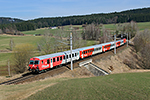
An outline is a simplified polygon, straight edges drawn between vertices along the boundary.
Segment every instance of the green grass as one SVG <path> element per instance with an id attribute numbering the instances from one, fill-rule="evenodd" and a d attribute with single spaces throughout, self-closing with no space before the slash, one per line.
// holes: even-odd
<path id="1" fill-rule="evenodd" d="M 137 23 L 138 28 L 141 32 L 142 31 L 146 29 L 150 29 L 150 22 L 139 22 L 141 23 Z M 115 30 L 116 28 L 115 24 L 104 24 L 105 28 L 111 30 Z"/>
<path id="2" fill-rule="evenodd" d="M 115 30 L 116 28 L 115 24 L 104 24 L 104 27 L 107 29 L 111 30 Z"/>
<path id="3" fill-rule="evenodd" d="M 10 48 L 9 45 L 9 44 L 11 37 L 14 41 L 15 45 L 25 43 L 34 44 L 32 45 L 37 45 L 37 42 L 39 42 L 41 38 L 41 36 L 14 36 L 0 35 L 0 50 L 5 50 Z"/>
<path id="4" fill-rule="evenodd" d="M 142 23 L 137 23 L 138 25 L 139 30 L 142 31 L 146 29 L 150 29 L 150 22 L 140 22 Z"/>
<path id="5" fill-rule="evenodd" d="M 0 76 L 3 76 L 8 75 L 8 65 L 7 67 L 8 63 L 8 59 L 11 60 L 11 57 L 12 53 L 0 53 Z M 12 68 L 11 67 L 11 69 L 12 69 Z"/>
<path id="6" fill-rule="evenodd" d="M 148 72 L 146 73 L 132 73 L 118 74 L 110 75 L 102 77 L 87 78 L 81 79 L 73 79 L 66 81 L 61 82 L 56 85 L 52 86 L 33 95 L 26 99 L 31 100 L 57 100 L 61 99 L 66 100 L 106 100 L 104 99 L 113 100 L 148 100 L 150 97 L 150 83 L 150 73 Z"/>
<path id="7" fill-rule="evenodd" d="M 0 53 L 0 65 L 5 65 L 7 60 L 10 59 L 10 58 L 12 54 L 13 53 Z"/>
<path id="8" fill-rule="evenodd" d="M 37 30 L 27 31 L 22 31 L 22 33 L 27 34 L 28 36 L 28 34 L 32 35 L 37 34 L 44 34 L 44 32 L 51 30 L 49 29 L 35 29 Z"/>

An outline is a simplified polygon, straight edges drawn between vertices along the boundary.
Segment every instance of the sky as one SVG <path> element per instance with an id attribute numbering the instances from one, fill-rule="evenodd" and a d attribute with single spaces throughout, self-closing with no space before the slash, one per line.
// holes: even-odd
<path id="1" fill-rule="evenodd" d="M 121 11 L 133 9 L 150 7 L 150 0 L 0 0 L 0 17 L 8 17 L 17 18 L 25 20 L 27 20 L 44 17 L 60 17 L 78 15 L 85 15 L 89 14 L 102 13 L 119 12 Z"/>

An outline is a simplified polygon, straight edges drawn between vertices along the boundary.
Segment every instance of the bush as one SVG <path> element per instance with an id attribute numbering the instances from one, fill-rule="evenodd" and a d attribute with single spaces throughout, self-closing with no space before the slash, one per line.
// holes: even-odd
<path id="1" fill-rule="evenodd" d="M 150 32 L 148 30 L 144 30 L 144 32 L 140 33 L 138 33 L 135 37 L 133 41 L 134 43 L 134 47 L 137 53 L 138 51 L 141 56 L 142 62 L 144 66 L 142 67 L 146 68 L 150 68 Z"/>
<path id="2" fill-rule="evenodd" d="M 13 53 L 13 58 L 12 56 L 13 60 L 12 58 L 14 65 L 14 69 L 16 73 L 21 73 L 26 72 L 24 71 L 28 68 L 26 66 L 31 56 L 33 56 L 33 52 L 34 48 L 31 44 L 21 44 L 19 45 L 18 45 L 14 48 Z"/>
<path id="3" fill-rule="evenodd" d="M 150 66 L 150 43 L 148 44 L 146 44 L 144 48 L 140 51 L 142 59 L 143 65 L 144 63 L 144 68 L 148 68 L 149 70 Z"/>
<path id="4" fill-rule="evenodd" d="M 134 43 L 134 47 L 136 51 L 137 52 L 141 51 L 146 45 L 150 43 L 150 32 L 147 30 L 143 30 L 145 31 L 137 34 L 136 35 L 133 41 Z"/>

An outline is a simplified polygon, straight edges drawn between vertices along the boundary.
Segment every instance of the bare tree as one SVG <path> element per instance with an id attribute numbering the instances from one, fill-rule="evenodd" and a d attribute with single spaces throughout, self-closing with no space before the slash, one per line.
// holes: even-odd
<path id="1" fill-rule="evenodd" d="M 145 31 L 137 34 L 136 35 L 133 41 L 134 43 L 134 47 L 137 53 L 138 52 L 141 56 L 141 58 L 144 68 L 150 68 L 150 32 L 147 30 L 143 30 Z"/>
<path id="2" fill-rule="evenodd" d="M 136 52 L 138 52 L 142 50 L 149 42 L 150 44 L 150 33 L 147 29 L 145 30 L 143 31 L 145 32 L 141 32 L 141 34 L 139 31 L 138 35 L 137 33 L 133 41 Z"/>
<path id="3" fill-rule="evenodd" d="M 11 52 L 15 46 L 15 45 L 14 41 L 11 37 L 9 45 L 10 47 Z"/>
<path id="4" fill-rule="evenodd" d="M 138 30 L 138 27 L 136 22 L 132 21 L 130 23 L 126 25 L 126 33 L 129 33 L 129 39 L 133 38 L 136 34 Z"/>
<path id="5" fill-rule="evenodd" d="M 78 30 L 77 32 L 74 28 L 72 32 L 73 36 L 72 34 L 73 47 L 74 49 L 86 46 L 87 44 L 87 42 L 86 41 L 82 39 L 82 35 Z"/>
<path id="6" fill-rule="evenodd" d="M 86 39 L 93 40 L 98 40 L 100 38 L 100 34 L 101 32 L 98 24 L 95 25 L 94 23 L 91 24 L 86 26 L 83 32 L 82 31 L 82 35 L 83 39 L 85 39 L 88 40 Z"/>
<path id="7" fill-rule="evenodd" d="M 104 26 L 102 26 L 102 31 L 101 36 L 99 42 L 100 43 L 105 43 L 113 40 L 113 38 L 110 31 L 107 29 L 106 30 Z"/>
<path id="8" fill-rule="evenodd" d="M 144 67 L 145 68 L 146 68 L 150 69 L 150 42 L 147 44 L 146 44 L 140 52 L 141 54 L 142 60 Z"/>
<path id="9" fill-rule="evenodd" d="M 39 50 L 43 50 L 45 54 L 49 54 L 54 52 L 55 50 L 56 52 L 56 47 L 54 46 L 58 43 L 55 43 L 58 41 L 54 40 L 56 39 L 52 37 L 48 34 L 44 34 L 44 35 L 41 40 L 38 44 L 38 46 Z"/>
<path id="10" fill-rule="evenodd" d="M 14 64 L 14 69 L 16 73 L 21 73 L 26 72 L 24 71 L 28 68 L 26 66 L 31 56 L 33 56 L 33 52 L 34 48 L 31 44 L 19 44 L 21 45 L 17 45 L 13 50 L 13 55 L 12 60 Z"/>

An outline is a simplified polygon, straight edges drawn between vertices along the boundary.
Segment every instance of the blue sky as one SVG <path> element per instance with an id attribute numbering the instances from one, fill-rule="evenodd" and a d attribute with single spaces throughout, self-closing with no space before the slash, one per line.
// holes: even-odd
<path id="1" fill-rule="evenodd" d="M 43 17 L 58 17 L 62 16 L 79 15 L 83 15 L 95 13 L 101 13 L 118 12 L 126 10 L 139 8 L 150 7 L 150 0 L 0 0 L 0 17 L 8 17 L 24 19 L 25 20 L 38 18 Z"/>

